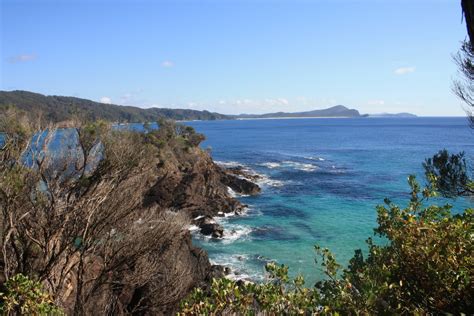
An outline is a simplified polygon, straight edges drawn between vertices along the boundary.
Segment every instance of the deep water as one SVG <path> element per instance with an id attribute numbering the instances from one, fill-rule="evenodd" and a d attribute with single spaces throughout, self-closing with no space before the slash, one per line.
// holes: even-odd
<path id="1" fill-rule="evenodd" d="M 474 155 L 474 134 L 468 125 L 467 118 L 367 118 L 345 119 L 294 119 L 215 121 L 186 122 L 208 137 L 203 147 L 212 147 L 212 155 L 215 160 L 229 164 L 242 164 L 267 177 L 261 183 L 263 191 L 260 196 L 238 198 L 250 206 L 248 215 L 240 217 L 229 217 L 223 220 L 228 236 L 222 240 L 214 240 L 195 235 L 195 242 L 207 250 L 213 262 L 231 266 L 240 277 L 260 278 L 264 272 L 264 264 L 270 260 L 289 265 L 292 273 L 302 273 L 310 284 L 323 276 L 314 263 L 313 245 L 317 243 L 332 250 L 339 262 L 346 266 L 356 248 L 365 248 L 365 240 L 373 234 L 373 229 L 376 225 L 376 205 L 381 203 L 387 197 L 406 206 L 409 190 L 406 179 L 409 174 L 415 174 L 423 181 L 422 161 L 444 148 L 454 152 L 465 151 L 469 159 Z M 470 201 L 463 199 L 449 200 L 458 211 L 470 205 Z M 447 201 L 439 199 L 432 202 L 441 204 Z"/>

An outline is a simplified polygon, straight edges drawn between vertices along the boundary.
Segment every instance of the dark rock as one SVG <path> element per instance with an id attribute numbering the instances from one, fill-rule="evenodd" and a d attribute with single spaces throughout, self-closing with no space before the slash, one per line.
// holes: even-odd
<path id="1" fill-rule="evenodd" d="M 209 235 L 215 238 L 222 238 L 223 236 L 224 230 L 222 226 L 216 223 L 205 223 L 207 224 L 203 224 L 199 227 L 201 228 L 200 232 L 204 235 Z"/>
<path id="2" fill-rule="evenodd" d="M 206 215 L 202 216 L 200 216 L 196 217 L 193 221 L 193 224 L 199 227 L 200 227 L 205 224 L 210 224 L 215 223 L 214 219 L 210 216 Z"/>
<path id="3" fill-rule="evenodd" d="M 235 282 L 238 287 L 240 287 L 244 286 L 246 282 L 244 280 L 240 279 Z"/>
<path id="4" fill-rule="evenodd" d="M 230 174 L 224 173 L 222 176 L 221 181 L 226 185 L 232 189 L 234 191 L 240 194 L 253 195 L 259 194 L 261 190 L 259 186 L 256 184 L 246 179 L 238 177 L 232 174 Z"/>
<path id="5" fill-rule="evenodd" d="M 224 266 L 218 265 L 213 265 L 212 264 L 210 273 L 209 278 L 222 278 L 229 274 L 231 272 L 230 268 Z"/>
<path id="6" fill-rule="evenodd" d="M 234 167 L 229 167 L 225 169 L 226 173 L 234 175 L 239 177 L 244 178 L 253 182 L 260 180 L 262 177 L 261 175 L 254 173 L 248 170 L 241 166 L 238 166 Z"/>

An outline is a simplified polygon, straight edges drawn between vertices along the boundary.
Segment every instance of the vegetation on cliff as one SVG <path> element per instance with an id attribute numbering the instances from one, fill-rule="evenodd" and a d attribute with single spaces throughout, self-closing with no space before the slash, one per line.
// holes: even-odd
<path id="1" fill-rule="evenodd" d="M 0 113 L 6 110 L 7 107 L 12 106 L 31 113 L 35 113 L 39 116 L 46 122 L 51 122 L 56 123 L 68 121 L 75 117 L 79 119 L 88 121 L 103 120 L 114 122 L 155 122 L 162 118 L 177 120 L 207 120 L 226 119 L 230 118 L 222 114 L 186 109 L 177 109 L 157 108 L 143 109 L 131 106 L 124 106 L 95 102 L 90 100 L 73 97 L 57 96 L 46 96 L 41 94 L 25 91 L 0 91 Z"/>

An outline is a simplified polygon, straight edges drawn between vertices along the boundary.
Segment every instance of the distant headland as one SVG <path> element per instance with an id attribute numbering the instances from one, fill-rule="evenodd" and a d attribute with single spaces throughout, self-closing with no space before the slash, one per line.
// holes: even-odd
<path id="1" fill-rule="evenodd" d="M 300 112 L 280 112 L 261 114 L 251 114 L 229 115 L 212 112 L 187 109 L 153 108 L 145 109 L 137 107 L 102 103 L 76 97 L 62 96 L 47 96 L 42 94 L 26 91 L 17 90 L 13 91 L 0 91 L 0 110 L 9 106 L 14 106 L 24 111 L 41 113 L 44 119 L 53 122 L 62 122 L 68 120 L 73 116 L 77 116 L 83 119 L 90 120 L 94 120 L 101 119 L 114 122 L 149 122 L 156 121 L 160 118 L 166 118 L 176 120 L 216 120 L 249 119 L 273 119 L 296 118 L 347 118 L 370 117 L 416 117 L 416 115 L 409 113 L 402 113 L 392 114 L 388 113 L 376 114 L 361 114 L 358 110 L 349 108 L 343 105 L 338 105 L 324 109 Z"/>

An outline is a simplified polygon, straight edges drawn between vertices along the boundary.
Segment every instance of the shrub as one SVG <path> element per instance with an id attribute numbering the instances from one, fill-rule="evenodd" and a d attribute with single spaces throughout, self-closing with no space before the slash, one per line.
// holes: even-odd
<path id="1" fill-rule="evenodd" d="M 4 293 L 0 293 L 0 312 L 4 315 L 14 315 L 18 314 L 25 315 L 63 315 L 62 311 L 55 305 L 50 295 L 44 291 L 40 283 L 32 280 L 21 274 L 17 274 L 8 280 L 4 285 L 5 289 Z"/>

